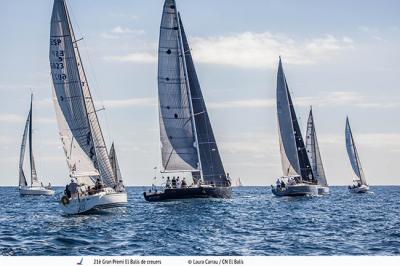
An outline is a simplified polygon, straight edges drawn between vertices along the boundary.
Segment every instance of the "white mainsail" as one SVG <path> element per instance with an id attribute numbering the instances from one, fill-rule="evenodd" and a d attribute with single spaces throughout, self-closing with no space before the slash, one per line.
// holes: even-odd
<path id="1" fill-rule="evenodd" d="M 99 175 L 106 186 L 113 187 L 115 183 L 106 145 L 102 133 L 97 116 L 80 56 L 76 40 L 64 0 L 54 0 L 53 12 L 52 12 L 50 36 L 50 47 L 49 56 L 53 83 L 55 107 L 62 141 L 67 158 L 67 162 L 72 176 L 79 178 L 81 182 L 90 184 L 93 177 Z"/>
<path id="2" fill-rule="evenodd" d="M 186 71 L 184 63 L 182 44 L 180 40 L 180 35 L 175 1 L 171 0 L 167 0 L 164 4 L 160 30 L 158 58 L 158 85 L 159 107 L 160 135 L 161 142 L 162 162 L 163 166 L 166 171 L 190 171 L 199 170 L 199 158 L 197 149 L 195 132 L 191 109 L 188 84 L 186 78 Z"/>
<path id="3" fill-rule="evenodd" d="M 312 170 L 315 176 L 318 181 L 318 184 L 324 186 L 328 186 L 327 180 L 325 174 L 321 157 L 317 138 L 314 121 L 313 116 L 312 109 L 311 107 L 307 124 L 306 141 L 306 148 Z"/>
<path id="4" fill-rule="evenodd" d="M 352 168 L 362 185 L 367 185 L 367 184 L 362 167 L 360 161 L 356 146 L 354 141 L 348 117 L 346 119 L 345 137 L 346 141 L 346 147 Z"/>
<path id="5" fill-rule="evenodd" d="M 279 58 L 279 64 L 277 76 L 277 106 L 278 126 L 282 167 L 284 176 L 299 175 L 304 180 L 316 182 L 315 176 L 313 174 L 307 154 L 304 142 L 297 119 L 284 72 L 282 65 L 281 58 Z"/>

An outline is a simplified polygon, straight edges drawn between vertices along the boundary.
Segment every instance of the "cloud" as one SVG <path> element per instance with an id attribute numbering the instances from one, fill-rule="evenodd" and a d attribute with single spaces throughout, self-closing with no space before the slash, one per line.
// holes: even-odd
<path id="1" fill-rule="evenodd" d="M 395 101 L 384 99 L 372 99 L 356 92 L 342 91 L 336 91 L 332 92 L 322 93 L 316 96 L 296 97 L 293 98 L 294 105 L 298 107 L 309 107 L 310 105 L 319 107 L 342 106 L 350 106 L 362 108 L 395 108 L 400 106 L 399 101 Z M 208 104 L 209 109 L 226 108 L 275 108 L 276 104 L 276 99 L 266 99 L 262 100 L 258 99 L 247 99 L 245 100 L 213 102 Z"/>
<path id="2" fill-rule="evenodd" d="M 155 54 L 147 52 L 140 52 L 138 53 L 131 53 L 126 55 L 118 56 L 110 56 L 104 57 L 104 60 L 108 61 L 117 62 L 121 62 L 140 63 L 144 63 L 148 64 L 149 63 L 153 63 L 157 62 L 157 57 Z"/>
<path id="3" fill-rule="evenodd" d="M 105 39 L 119 39 L 123 37 L 130 37 L 134 36 L 136 37 L 142 35 L 144 35 L 146 32 L 143 30 L 136 29 L 132 29 L 127 27 L 119 26 L 117 26 L 115 27 L 109 31 L 101 33 L 100 36 Z"/>
<path id="4" fill-rule="evenodd" d="M 306 64 L 314 64 L 320 61 L 329 59 L 341 52 L 346 50 L 353 49 L 353 40 L 348 37 L 338 38 L 332 35 L 327 35 L 317 38 L 301 40 L 296 40 L 281 34 L 275 34 L 268 32 L 261 33 L 247 32 L 215 37 L 196 37 L 191 40 L 191 44 L 193 51 L 193 55 L 196 61 L 201 63 L 226 65 L 244 68 L 275 68 L 278 55 L 283 56 L 285 63 L 301 65 Z"/>
<path id="5" fill-rule="evenodd" d="M 103 101 L 103 105 L 108 108 L 117 108 L 136 107 L 152 107 L 157 106 L 157 100 L 154 98 L 133 98 L 129 99 L 111 100 L 107 100 Z"/>

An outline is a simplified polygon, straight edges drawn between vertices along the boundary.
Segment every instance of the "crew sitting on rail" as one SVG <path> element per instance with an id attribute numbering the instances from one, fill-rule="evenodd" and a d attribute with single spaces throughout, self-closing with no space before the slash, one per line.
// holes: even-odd
<path id="1" fill-rule="evenodd" d="M 177 182 L 174 176 L 172 179 L 172 183 L 171 181 L 172 185 L 172 188 L 177 188 Z"/>
<path id="2" fill-rule="evenodd" d="M 72 177 L 71 182 L 68 186 L 68 190 L 70 191 L 71 198 L 73 198 L 77 197 L 78 193 L 78 185 L 75 181 Z"/>
<path id="3" fill-rule="evenodd" d="M 169 175 L 167 178 L 166 184 L 166 188 L 169 189 L 171 188 L 171 181 Z"/>
<path id="4" fill-rule="evenodd" d="M 179 175 L 176 180 L 176 182 L 177 188 L 181 188 L 181 181 Z"/>
<path id="5" fill-rule="evenodd" d="M 97 190 L 97 191 L 102 189 L 103 187 L 102 183 L 100 179 L 101 178 L 97 178 L 95 185 L 95 190 Z"/>
<path id="6" fill-rule="evenodd" d="M 187 184 L 184 176 L 181 183 L 181 188 L 187 188 Z"/>

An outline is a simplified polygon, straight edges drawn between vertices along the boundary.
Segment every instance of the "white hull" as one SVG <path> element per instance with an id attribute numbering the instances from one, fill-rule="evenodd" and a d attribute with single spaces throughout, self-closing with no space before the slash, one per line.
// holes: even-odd
<path id="1" fill-rule="evenodd" d="M 369 191 L 369 186 L 365 185 L 361 185 L 363 186 L 353 188 L 349 188 L 349 191 L 353 193 L 365 193 Z"/>
<path id="2" fill-rule="evenodd" d="M 94 211 L 111 208 L 119 207 L 123 207 L 127 205 L 127 192 L 117 192 L 113 191 L 103 191 L 93 195 L 88 195 L 82 196 L 69 200 L 69 203 L 63 204 L 60 200 L 60 206 L 64 213 L 69 214 L 79 214 Z"/>
<path id="3" fill-rule="evenodd" d="M 56 191 L 42 187 L 20 187 L 19 190 L 21 196 L 26 196 L 30 195 L 34 196 L 38 196 L 42 195 L 47 196 L 52 196 L 56 193 L 54 192 Z"/>
<path id="4" fill-rule="evenodd" d="M 318 187 L 320 187 L 316 185 L 302 184 L 298 184 L 294 185 L 287 185 L 283 188 L 279 188 L 272 186 L 272 191 L 274 195 L 279 196 L 314 196 L 318 195 Z"/>
<path id="5" fill-rule="evenodd" d="M 318 195 L 322 195 L 329 194 L 330 192 L 330 190 L 328 186 L 319 186 L 318 189 Z"/>

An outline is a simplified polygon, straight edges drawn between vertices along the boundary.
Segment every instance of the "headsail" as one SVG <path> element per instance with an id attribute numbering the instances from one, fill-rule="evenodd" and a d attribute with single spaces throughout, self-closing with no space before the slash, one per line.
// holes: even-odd
<path id="1" fill-rule="evenodd" d="M 277 77 L 277 103 L 278 125 L 282 166 L 284 175 L 300 175 L 303 180 L 316 182 L 315 178 L 312 171 L 298 122 L 289 91 L 282 65 L 281 59 L 279 57 L 279 65 Z"/>
<path id="2" fill-rule="evenodd" d="M 120 181 L 122 181 L 122 177 L 118 162 L 116 153 L 114 145 L 114 142 L 113 142 L 110 149 L 109 156 L 109 157 L 115 180 L 116 184 L 117 183 Z"/>
<path id="3" fill-rule="evenodd" d="M 161 142 L 162 162 L 165 171 L 192 171 L 199 170 L 199 157 L 197 152 L 194 122 L 191 113 L 188 84 L 186 80 L 180 37 L 176 5 L 174 0 L 166 0 L 164 4 L 160 30 L 158 58 L 158 85 L 159 107 L 160 135 Z"/>
<path id="4" fill-rule="evenodd" d="M 55 107 L 59 124 L 60 132 L 71 175 L 89 177 L 99 173 L 101 178 L 105 185 L 113 187 L 115 183 L 106 145 L 102 133 L 81 60 L 79 52 L 65 2 L 64 0 L 54 0 L 51 22 L 49 57 L 54 88 L 55 103 Z M 84 170 L 89 170 L 89 173 L 77 171 L 80 163 Z M 86 178 L 86 181 L 82 179 L 81 182 L 89 182 Z M 71 160 L 71 156 L 76 158 Z M 79 160 L 83 158 L 83 162 Z"/>
<path id="5" fill-rule="evenodd" d="M 32 134 L 33 131 L 32 126 L 32 117 L 33 109 L 32 111 L 33 94 L 31 94 L 31 100 L 29 116 L 30 116 L 29 121 L 29 129 L 28 133 L 29 139 L 29 154 L 31 170 L 31 186 L 39 186 L 40 184 L 38 180 L 33 153 L 33 149 Z"/>
<path id="6" fill-rule="evenodd" d="M 307 124 L 306 141 L 306 147 L 307 153 L 309 158 L 312 171 L 316 178 L 319 184 L 323 186 L 328 186 L 328 185 L 324 170 L 320 153 L 315 127 L 312 110 L 311 107 Z"/>
<path id="7" fill-rule="evenodd" d="M 30 124 L 31 112 L 29 112 L 25 125 L 24 131 L 22 139 L 21 147 L 20 151 L 19 170 L 19 185 L 20 187 L 27 186 L 27 182 L 23 168 L 24 159 L 25 155 L 26 142 L 27 140 L 29 124 Z"/>
<path id="8" fill-rule="evenodd" d="M 183 53 L 185 54 L 185 58 L 192 101 L 193 113 L 195 119 L 195 123 L 201 163 L 201 168 L 203 175 L 203 179 L 207 182 L 213 182 L 219 184 L 228 185 L 230 182 L 226 176 L 225 172 L 219 152 L 214 135 L 201 89 L 193 61 L 190 49 L 180 15 L 178 13 L 179 21 L 179 27 L 181 32 L 183 44 Z"/>
<path id="9" fill-rule="evenodd" d="M 346 145 L 347 152 L 349 157 L 352 168 L 362 185 L 367 185 L 367 184 L 362 167 L 360 161 L 356 146 L 355 145 L 352 133 L 350 126 L 348 116 L 346 119 L 346 127 L 345 131 Z"/>

